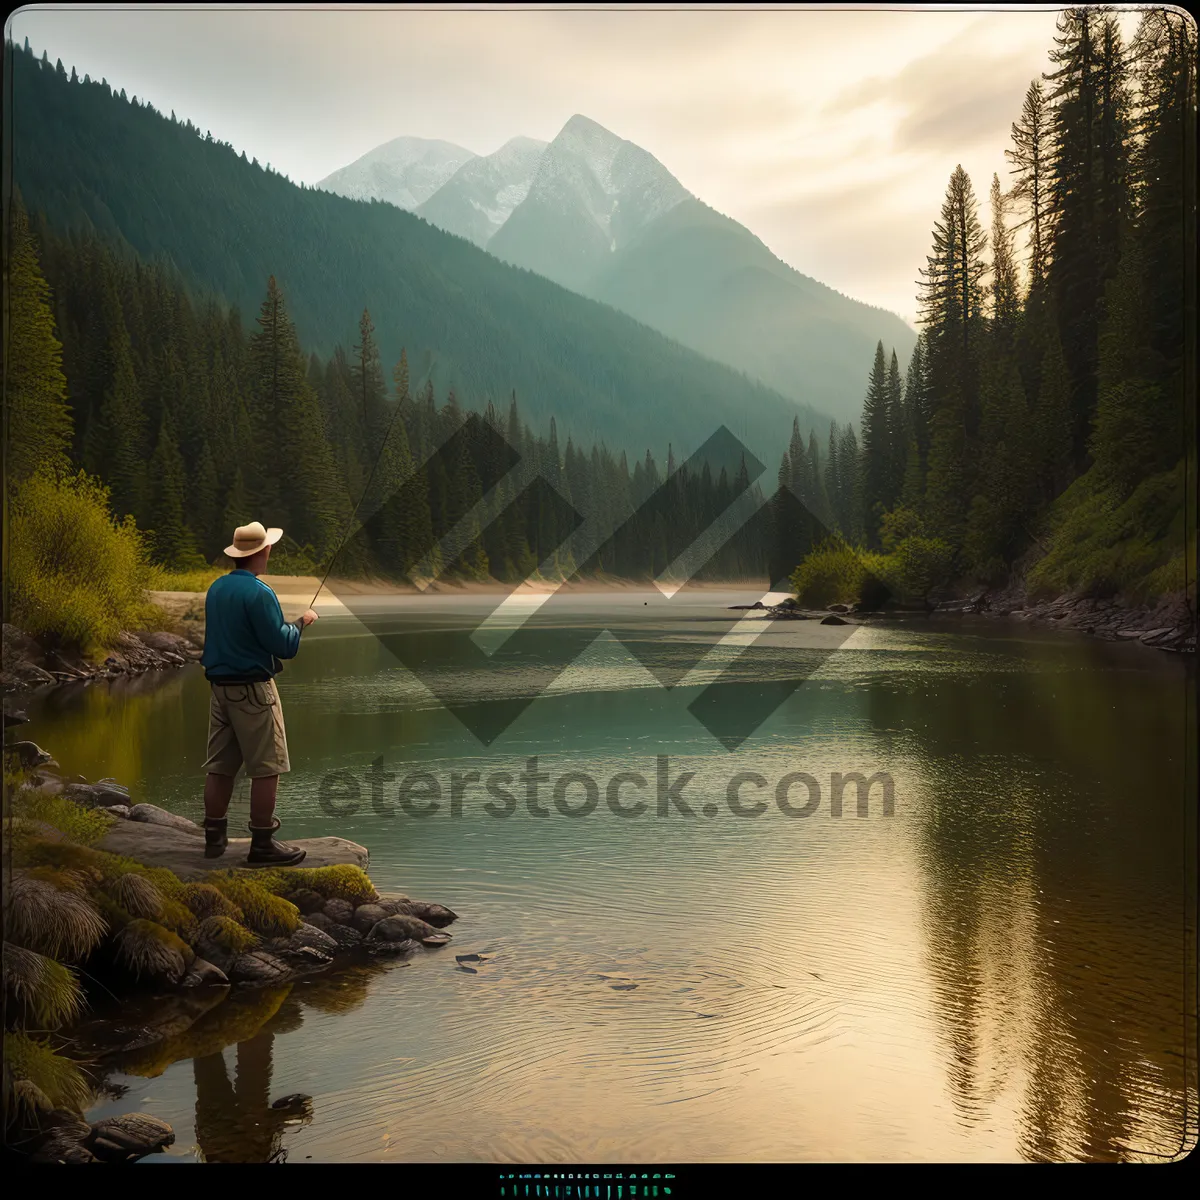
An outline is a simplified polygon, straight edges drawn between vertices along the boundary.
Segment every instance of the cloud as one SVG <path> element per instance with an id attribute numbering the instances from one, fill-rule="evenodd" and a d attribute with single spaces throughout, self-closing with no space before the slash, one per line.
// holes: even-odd
<path id="1" fill-rule="evenodd" d="M 881 123 L 892 113 L 892 148 L 900 152 L 959 152 L 1004 136 L 1018 113 L 1023 94 L 1042 66 L 1025 47 L 1002 49 L 983 36 L 980 26 L 972 26 L 943 46 L 910 61 L 894 76 L 868 78 L 840 92 L 824 106 L 828 116 L 842 116 L 876 106 Z"/>

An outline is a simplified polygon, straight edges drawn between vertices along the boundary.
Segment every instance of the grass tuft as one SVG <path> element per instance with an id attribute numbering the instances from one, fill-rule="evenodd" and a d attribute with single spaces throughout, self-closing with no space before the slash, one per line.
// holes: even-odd
<path id="1" fill-rule="evenodd" d="M 104 890 L 119 906 L 134 918 L 144 918 L 157 921 L 162 919 L 164 903 L 162 895 L 151 881 L 140 874 L 129 872 L 106 881 Z"/>
<path id="2" fill-rule="evenodd" d="M 23 1116 L 28 1118 L 48 1109 L 63 1109 L 78 1113 L 88 1105 L 92 1095 L 86 1077 L 78 1065 L 57 1052 L 45 1040 L 37 1040 L 21 1032 L 5 1031 L 4 1036 L 4 1100 L 6 1117 L 11 1120 Z"/>
<path id="3" fill-rule="evenodd" d="M 7 938 L 16 944 L 60 960 L 79 961 L 86 957 L 104 937 L 107 926 L 91 899 L 74 886 L 61 886 L 49 879 L 35 877 L 30 871 L 16 872 L 10 883 L 7 907 Z"/>
<path id="4" fill-rule="evenodd" d="M 103 838 L 118 818 L 100 809 L 87 809 L 65 796 L 42 789 L 22 788 L 10 794 L 12 815 L 23 819 L 40 821 L 58 830 L 76 843 L 90 847 Z"/>
<path id="5" fill-rule="evenodd" d="M 28 1027 L 48 1030 L 57 1028 L 77 1017 L 84 1007 L 82 992 L 75 972 L 53 959 L 15 944 L 6 943 L 3 948 L 3 973 L 7 1012 L 10 1018 L 15 1015 Z"/>

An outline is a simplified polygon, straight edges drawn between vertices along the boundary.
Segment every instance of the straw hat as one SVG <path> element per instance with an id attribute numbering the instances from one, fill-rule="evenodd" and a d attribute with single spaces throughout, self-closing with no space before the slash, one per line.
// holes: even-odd
<path id="1" fill-rule="evenodd" d="M 239 527 L 234 532 L 233 543 L 224 550 L 225 555 L 231 558 L 240 558 L 250 556 L 265 548 L 278 542 L 283 535 L 283 530 L 279 528 L 265 529 L 261 522 L 255 521 L 247 525 Z"/>

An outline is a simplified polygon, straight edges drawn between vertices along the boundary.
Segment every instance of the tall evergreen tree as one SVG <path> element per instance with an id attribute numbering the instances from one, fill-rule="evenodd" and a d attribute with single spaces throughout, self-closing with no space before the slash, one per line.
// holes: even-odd
<path id="1" fill-rule="evenodd" d="M 181 569 L 202 565 L 187 517 L 186 479 L 183 459 L 166 412 L 161 417 L 156 446 L 149 465 L 149 492 L 148 519 L 154 556 L 161 564 Z"/>
<path id="2" fill-rule="evenodd" d="M 62 369 L 62 347 L 56 336 L 50 290 L 43 275 L 26 214 L 16 196 L 10 211 L 10 245 L 8 269 L 8 344 L 6 348 L 5 377 L 6 470 L 10 481 L 17 482 L 43 467 L 57 472 L 66 469 L 72 437 L 71 413 L 67 401 L 67 381 Z"/>
<path id="3" fill-rule="evenodd" d="M 886 364 L 883 345 L 878 342 L 865 398 L 862 418 L 861 479 L 863 513 L 867 543 L 872 549 L 879 546 L 879 520 L 887 508 L 892 486 L 891 465 L 892 435 Z"/>
<path id="4" fill-rule="evenodd" d="M 1004 152 L 1012 165 L 1011 171 L 1016 177 L 1011 196 L 1024 204 L 1027 215 L 1015 228 L 1028 228 L 1029 266 L 1030 287 L 1037 290 L 1044 281 L 1048 264 L 1050 217 L 1050 191 L 1049 182 L 1052 153 L 1051 115 L 1042 82 L 1036 79 L 1031 84 L 1025 96 L 1020 118 L 1012 127 L 1013 146 Z"/>

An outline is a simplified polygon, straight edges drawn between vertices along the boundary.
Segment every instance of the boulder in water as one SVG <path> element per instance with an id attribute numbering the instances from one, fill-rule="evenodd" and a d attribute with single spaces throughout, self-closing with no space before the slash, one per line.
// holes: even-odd
<path id="1" fill-rule="evenodd" d="M 135 1112 L 104 1119 L 93 1124 L 86 1146 L 95 1157 L 107 1162 L 128 1162 L 162 1150 L 176 1141 L 174 1131 L 169 1124 L 148 1114 Z"/>

